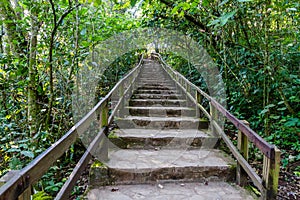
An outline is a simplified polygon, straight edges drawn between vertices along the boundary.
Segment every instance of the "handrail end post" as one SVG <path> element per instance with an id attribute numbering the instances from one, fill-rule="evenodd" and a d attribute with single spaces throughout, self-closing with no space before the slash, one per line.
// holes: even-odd
<path id="1" fill-rule="evenodd" d="M 238 149 L 245 159 L 247 161 L 248 161 L 249 155 L 249 148 L 248 139 L 246 135 L 241 131 L 239 129 L 238 134 Z M 247 182 L 247 174 L 243 168 L 242 170 L 242 168 L 238 162 L 237 161 L 236 179 L 236 183 L 241 186 L 245 186 Z M 247 126 L 249 126 L 249 122 L 245 120 L 241 121 Z"/>
<path id="2" fill-rule="evenodd" d="M 104 139 L 100 143 L 101 154 L 100 156 L 101 160 L 108 160 L 108 142 L 107 138 L 108 128 L 108 112 L 109 110 L 108 105 L 108 101 L 106 101 L 103 108 L 102 107 L 101 113 L 101 117 L 100 128 L 105 128 L 104 134 L 105 133 Z"/>
<path id="3" fill-rule="evenodd" d="M 263 170 L 263 183 L 266 189 L 266 194 L 265 194 L 267 199 L 276 199 L 276 198 L 278 191 L 279 173 L 280 169 L 281 151 L 276 147 L 275 147 L 271 149 L 271 155 L 274 155 L 274 157 L 268 158 L 268 157 L 264 155 Z"/>

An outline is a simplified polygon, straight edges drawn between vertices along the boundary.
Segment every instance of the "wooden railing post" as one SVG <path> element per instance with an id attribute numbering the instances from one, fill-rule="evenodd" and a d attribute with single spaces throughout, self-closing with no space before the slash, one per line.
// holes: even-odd
<path id="1" fill-rule="evenodd" d="M 182 78 L 183 82 L 183 86 L 185 90 L 186 91 L 184 91 L 186 95 L 185 94 L 186 98 L 186 101 L 189 102 L 189 98 L 187 94 L 189 94 L 188 87 L 188 83 L 183 79 Z"/>
<path id="2" fill-rule="evenodd" d="M 108 115 L 109 107 L 108 109 L 109 100 L 107 99 L 108 100 L 104 102 L 102 107 L 100 111 L 100 128 L 106 127 L 108 130 Z M 108 160 L 108 141 L 107 137 L 103 137 L 103 139 L 101 140 L 99 145 L 100 149 L 100 159 L 104 161 Z M 107 134 L 106 132 L 105 134 Z"/>
<path id="3" fill-rule="evenodd" d="M 124 84 L 120 84 L 119 88 L 118 89 L 119 96 L 119 100 L 121 100 L 119 108 L 117 112 L 117 116 L 119 117 L 123 117 L 124 113 L 124 110 L 123 109 L 125 105 L 124 94 Z"/>
<path id="4" fill-rule="evenodd" d="M 20 170 L 11 170 L 2 177 L 0 179 L 0 187 L 6 183 L 16 175 L 19 175 L 20 174 Z M 29 183 L 28 187 L 24 184 L 22 185 L 26 187 L 27 187 L 24 191 L 23 192 L 22 194 L 18 196 L 18 200 L 30 200 L 31 198 L 31 189 L 32 189 L 30 184 Z"/>
<path id="5" fill-rule="evenodd" d="M 186 81 L 185 82 L 184 87 L 186 91 L 187 93 L 188 91 L 188 85 Z"/>
<path id="6" fill-rule="evenodd" d="M 242 132 L 239 129 L 238 134 L 238 149 L 245 159 L 247 162 L 248 160 L 249 150 L 248 139 L 246 135 Z M 237 162 L 236 179 L 236 183 L 241 186 L 245 186 L 247 181 L 247 174 L 241 166 L 240 166 L 239 162 Z M 249 126 L 249 122 L 248 122 L 245 120 L 241 121 L 247 126 Z"/>
<path id="7" fill-rule="evenodd" d="M 108 100 L 106 101 L 105 101 L 104 105 L 101 111 L 101 128 L 107 126 L 108 124 L 108 104 L 109 104 Z"/>
<path id="8" fill-rule="evenodd" d="M 200 104 L 201 105 L 202 100 L 202 96 L 200 92 L 197 90 L 196 89 L 196 93 L 195 97 L 197 104 Z M 200 117 L 200 109 L 198 105 L 196 105 L 196 117 Z"/>
<path id="9" fill-rule="evenodd" d="M 272 154 L 274 155 L 274 159 L 271 159 L 264 155 L 263 164 L 263 185 L 265 186 L 266 190 L 266 194 L 263 194 L 264 197 L 262 198 L 267 199 L 276 199 L 278 188 L 278 183 L 280 167 L 280 157 L 281 153 L 280 150 L 275 147 L 275 148 L 271 150 L 273 151 Z"/>
<path id="10" fill-rule="evenodd" d="M 18 200 L 31 200 L 31 185 L 29 185 L 29 187 L 25 189 L 25 190 L 18 198 Z"/>
<path id="11" fill-rule="evenodd" d="M 211 131 L 213 135 L 217 135 L 217 131 L 213 123 L 211 122 L 216 121 L 217 123 L 217 116 L 218 112 L 217 114 L 217 109 L 213 106 L 211 102 L 210 103 L 210 114 L 211 118 L 210 121 L 210 125 Z"/>
<path id="12" fill-rule="evenodd" d="M 190 95 L 192 91 L 191 85 L 187 83 L 188 84 L 187 91 Z"/>

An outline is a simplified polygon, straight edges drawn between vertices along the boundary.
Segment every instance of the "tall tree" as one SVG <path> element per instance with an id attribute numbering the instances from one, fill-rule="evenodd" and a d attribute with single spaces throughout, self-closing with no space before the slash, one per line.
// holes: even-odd
<path id="1" fill-rule="evenodd" d="M 49 126 L 51 122 L 50 121 L 53 106 L 54 98 L 54 86 L 53 67 L 54 69 L 53 62 L 53 52 L 55 37 L 59 27 L 66 16 L 70 13 L 76 8 L 80 6 L 80 4 L 72 5 L 72 1 L 69 1 L 69 6 L 58 19 L 57 12 L 53 0 L 49 0 L 51 6 L 53 18 L 53 28 L 51 32 L 50 40 L 49 45 L 49 54 L 48 61 L 49 73 L 50 81 L 49 79 L 50 89 L 50 94 L 48 110 L 46 121 L 47 124 L 45 125 Z"/>
<path id="2" fill-rule="evenodd" d="M 18 24 L 18 17 L 16 14 L 15 10 L 14 10 L 10 0 L 1 0 L 0 3 L 0 15 L 3 20 L 3 24 L 5 28 L 5 35 L 6 35 L 9 46 L 10 52 L 14 54 L 14 56 L 20 57 L 25 55 L 26 53 L 27 46 L 27 42 L 25 37 L 21 28 Z"/>
<path id="3" fill-rule="evenodd" d="M 36 62 L 37 48 L 38 40 L 37 38 L 39 30 L 40 25 L 38 16 L 39 12 L 39 8 L 38 7 L 39 5 L 36 0 L 33 0 L 32 5 L 30 12 L 30 24 L 31 28 L 30 33 L 30 40 L 28 68 L 29 79 L 28 86 L 28 123 L 31 137 L 35 135 L 38 131 L 39 121 L 37 117 L 39 110 L 38 111 L 37 96 L 37 86 L 36 79 L 37 73 Z"/>

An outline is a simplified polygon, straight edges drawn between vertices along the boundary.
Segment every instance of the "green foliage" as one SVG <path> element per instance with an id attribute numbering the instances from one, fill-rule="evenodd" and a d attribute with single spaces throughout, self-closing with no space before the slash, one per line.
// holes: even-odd
<path id="1" fill-rule="evenodd" d="M 51 200 L 54 198 L 50 196 L 45 192 L 43 191 L 38 191 L 40 192 L 35 193 L 32 197 L 33 200 Z"/>
<path id="2" fill-rule="evenodd" d="M 228 13 L 224 13 L 223 15 L 216 19 L 212 21 L 207 25 L 209 26 L 215 26 L 215 27 L 219 26 L 223 26 L 227 23 L 229 19 L 233 17 L 237 12 L 237 10 L 233 10 L 235 11 L 232 11 Z"/>
<path id="3" fill-rule="evenodd" d="M 139 60 L 142 53 L 146 51 L 142 50 L 138 50 L 133 52 L 129 52 L 118 58 L 109 66 L 107 68 L 103 74 L 99 83 L 98 88 L 98 100 L 99 100 L 107 94 L 122 77 L 129 71 L 134 67 L 135 67 Z"/>
<path id="4" fill-rule="evenodd" d="M 130 3 L 133 8 L 137 2 L 137 0 L 130 0 Z"/>
<path id="5" fill-rule="evenodd" d="M 37 97 L 37 115 L 35 120 L 38 125 L 37 130 L 32 136 L 29 130 L 27 113 L 28 107 L 28 94 L 29 72 L 28 67 L 29 45 L 23 48 L 19 45 L 22 56 L 16 56 L 15 48 L 6 41 L 4 37 L 0 37 L 1 42 L 0 55 L 0 87 L 1 91 L 0 106 L 0 176 L 12 169 L 20 169 L 24 167 L 36 156 L 44 151 L 61 137 L 73 125 L 71 103 L 71 97 L 76 75 L 86 57 L 98 43 L 116 34 L 128 29 L 139 27 L 140 23 L 137 19 L 133 19 L 130 14 L 124 11 L 127 7 L 118 3 L 103 1 L 78 1 L 83 4 L 68 13 L 58 26 L 54 40 L 53 59 L 53 80 L 54 94 L 53 110 L 50 117 L 50 125 L 46 121 L 46 117 L 49 107 L 50 94 L 49 53 L 50 38 L 54 27 L 54 14 L 49 1 L 38 1 L 22 0 L 15 6 L 11 7 L 16 10 L 10 14 L 18 29 L 17 33 L 24 36 L 22 39 L 28 44 L 32 28 L 32 15 L 38 24 L 38 39 L 36 49 L 36 61 L 34 62 L 35 84 L 33 88 Z M 45 192 L 50 195 L 55 195 L 65 181 L 67 175 L 71 172 L 64 167 L 74 165 L 84 149 L 76 144 L 71 147 L 62 157 L 56 167 L 51 168 L 38 184 L 35 189 Z M 102 97 L 126 72 L 134 66 L 139 55 L 134 52 L 130 52 L 124 57 L 116 60 L 106 73 L 111 76 L 111 80 L 105 78 L 98 84 L 103 86 L 99 90 Z M 69 7 L 73 7 L 75 2 L 60 0 L 54 2 L 57 22 Z M 50 197 L 41 192 L 34 196 L 38 199 L 46 199 Z M 0 24 L 12 22 L 4 17 Z M 74 193 L 80 192 L 77 186 Z"/>
<path id="6" fill-rule="evenodd" d="M 139 27 L 160 27 L 178 30 L 190 36 L 207 50 L 221 71 L 226 87 L 228 109 L 240 119 L 245 119 L 250 122 L 252 128 L 283 151 L 282 165 L 286 166 L 300 159 L 300 119 L 300 68 L 300 35 L 299 31 L 300 21 L 300 4 L 297 0 L 285 1 L 234 0 L 214 1 L 204 0 L 166 1 L 156 0 L 152 1 L 144 0 L 140 9 L 140 1 L 132 0 L 119 1 L 79 0 L 82 5 L 68 13 L 58 26 L 54 39 L 53 60 L 53 83 L 50 82 L 49 61 L 49 48 L 54 16 L 49 1 L 35 0 L 19 0 L 14 7 L 9 1 L 5 0 L 0 5 L 11 11 L 6 13 L 0 8 L 1 24 L 7 37 L 0 36 L 1 43 L 0 54 L 0 163 L 0 176 L 12 169 L 20 169 L 60 138 L 73 124 L 72 117 L 71 98 L 77 72 L 83 65 L 84 60 L 97 44 L 118 33 Z M 55 195 L 66 179 L 58 169 L 75 163 L 83 148 L 76 149 L 76 144 L 62 157 L 56 167 L 50 169 L 36 188 L 42 191 L 35 195 L 37 199 L 49 198 L 46 194 Z M 98 85 L 97 101 L 106 94 L 120 78 L 134 66 L 143 50 L 139 50 L 125 54 L 114 61 L 105 72 Z M 36 118 L 37 130 L 33 133 L 29 132 L 27 111 L 29 105 L 28 100 L 29 68 L 28 63 L 32 25 L 33 19 L 38 25 L 38 39 L 36 49 L 36 59 L 34 63 L 35 84 L 33 88 L 36 96 L 37 112 Z M 196 68 L 178 55 L 160 50 L 169 64 L 206 92 L 208 92 L 206 84 Z M 56 17 L 62 16 L 67 9 L 73 6 L 76 1 L 54 0 Z M 46 119 L 51 94 L 49 89 L 52 83 L 54 88 L 54 101 L 49 125 Z M 137 8 L 138 17 L 132 18 L 131 7 Z M 71 172 L 64 168 L 65 175 Z M 300 169 L 296 169 L 294 173 L 299 174 Z M 209 102 L 203 102 L 206 107 Z"/>

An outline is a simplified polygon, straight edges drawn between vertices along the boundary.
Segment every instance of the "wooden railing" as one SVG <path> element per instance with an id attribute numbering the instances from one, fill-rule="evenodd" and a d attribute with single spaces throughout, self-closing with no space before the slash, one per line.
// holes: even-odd
<path id="1" fill-rule="evenodd" d="M 256 187 L 260 190 L 262 199 L 275 199 L 277 194 L 280 163 L 280 151 L 275 146 L 268 143 L 249 127 L 247 122 L 244 122 L 239 120 L 214 99 L 200 89 L 188 80 L 182 75 L 169 66 L 162 58 L 160 54 L 152 53 L 152 56 L 157 58 L 161 63 L 164 69 L 180 88 L 185 91 L 189 99 L 193 101 L 209 120 L 212 131 L 222 138 L 230 150 L 237 161 L 237 171 L 236 182 L 241 185 L 244 183 L 245 177 L 248 175 L 251 179 Z M 248 156 L 249 148 L 248 141 L 250 142 L 262 152 L 264 156 L 262 178 L 258 175 L 248 162 Z M 234 145 L 217 122 L 217 117 L 220 113 L 239 130 L 238 137 L 238 148 Z M 209 101 L 210 111 L 209 113 L 200 103 L 203 97 Z"/>
<path id="2" fill-rule="evenodd" d="M 105 159 L 108 155 L 107 143 L 101 141 L 105 140 L 108 130 L 108 126 L 112 123 L 114 115 L 118 110 L 126 95 L 130 91 L 134 90 L 136 79 L 139 74 L 143 59 L 143 55 L 138 64 L 134 69 L 118 82 L 110 92 L 87 114 L 77 123 L 61 138 L 44 152 L 37 157 L 24 168 L 19 171 L 14 171 L 14 176 L 5 183 L 0 189 L 0 200 L 11 200 L 18 199 L 29 200 L 31 196 L 32 185 L 36 183 L 48 170 L 78 138 L 78 131 L 83 132 L 93 123 L 98 120 L 100 130 L 99 132 L 92 141 L 76 166 L 58 194 L 55 199 L 69 199 L 69 195 L 78 179 L 92 157 L 91 152 L 97 151 L 101 152 L 101 156 Z M 118 100 L 116 104 L 112 108 L 108 108 L 113 95 L 116 95 Z M 102 144 L 100 148 L 98 144 Z M 111 112 L 109 117 L 109 111 Z"/>

